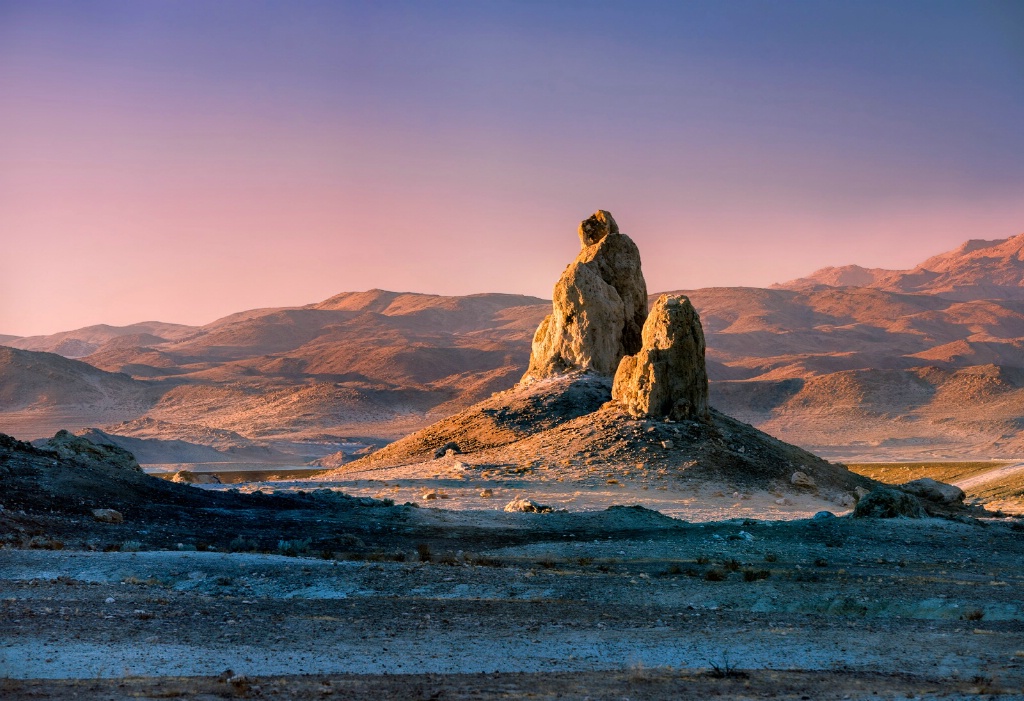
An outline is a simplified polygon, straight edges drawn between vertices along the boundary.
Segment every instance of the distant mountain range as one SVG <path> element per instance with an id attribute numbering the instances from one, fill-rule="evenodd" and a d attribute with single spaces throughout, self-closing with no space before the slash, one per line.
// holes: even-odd
<path id="1" fill-rule="evenodd" d="M 939 295 L 952 300 L 967 301 L 993 299 L 1024 300 L 1024 233 L 1007 239 L 993 240 L 969 240 L 956 249 L 930 258 L 911 270 L 891 270 L 876 268 L 865 268 L 854 265 L 824 268 L 807 277 L 774 286 L 783 289 L 804 289 L 821 285 L 836 287 L 866 287 L 893 292 Z"/>
<path id="2" fill-rule="evenodd" d="M 259 442 L 339 438 L 392 439 L 515 384 L 527 365 L 532 335 L 551 303 L 534 297 L 494 294 L 451 297 L 373 290 L 343 294 L 303 307 L 249 310 L 200 327 L 148 322 L 122 327 L 98 326 L 46 336 L 6 339 L 0 353 L 0 431 L 31 439 L 64 427 L 104 426 L 114 434 L 209 444 L 218 431 Z M 941 457 L 1018 457 L 1024 454 L 1024 235 L 998 241 L 971 241 L 905 272 L 848 266 L 828 269 L 770 288 L 709 288 L 685 291 L 700 312 L 707 337 L 713 405 L 795 444 L 834 458 Z"/>

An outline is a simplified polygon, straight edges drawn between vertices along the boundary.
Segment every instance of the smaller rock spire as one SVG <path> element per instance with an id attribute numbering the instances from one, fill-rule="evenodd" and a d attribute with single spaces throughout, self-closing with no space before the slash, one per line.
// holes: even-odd
<path id="1" fill-rule="evenodd" d="M 643 327 L 641 350 L 634 355 L 623 357 L 614 376 L 612 395 L 633 417 L 670 418 L 674 420 L 705 420 L 708 415 L 708 381 L 705 363 L 705 340 L 699 316 L 686 296 L 662 295 L 653 306 Z"/>

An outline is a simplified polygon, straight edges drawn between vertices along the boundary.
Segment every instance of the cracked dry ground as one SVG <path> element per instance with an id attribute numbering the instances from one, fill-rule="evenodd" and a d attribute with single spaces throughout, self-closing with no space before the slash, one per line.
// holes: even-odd
<path id="1" fill-rule="evenodd" d="M 385 545 L 327 559 L 247 553 L 154 551 L 111 553 L 4 549 L 0 553 L 0 677 L 3 698 L 411 698 L 706 698 L 720 694 L 740 698 L 862 698 L 928 696 L 975 698 L 983 695 L 1024 696 L 1024 542 L 1018 522 L 963 523 L 933 519 L 880 521 L 837 519 L 767 523 L 751 521 L 696 525 L 676 523 L 602 533 L 562 521 L 570 516 L 521 514 L 476 530 L 463 527 L 454 538 L 390 534 Z"/>

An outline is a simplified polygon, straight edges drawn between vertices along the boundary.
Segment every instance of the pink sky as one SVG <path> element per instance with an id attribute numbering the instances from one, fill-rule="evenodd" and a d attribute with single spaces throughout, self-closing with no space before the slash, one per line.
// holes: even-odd
<path id="1" fill-rule="evenodd" d="M 511 292 L 545 297 L 578 248 L 575 225 L 596 208 L 609 209 L 640 247 L 651 291 L 721 285 L 765 286 L 832 265 L 904 268 L 971 238 L 1004 238 L 1024 231 L 1024 172 L 1019 163 L 1019 84 L 1001 92 L 1000 53 L 935 66 L 924 39 L 883 79 L 856 53 L 859 37 L 850 35 L 850 55 L 814 44 L 793 55 L 746 56 L 725 50 L 758 29 L 728 26 L 718 40 L 677 55 L 645 26 L 613 57 L 575 54 L 554 17 L 549 36 L 517 34 L 517 24 L 487 15 L 449 18 L 421 56 L 407 47 L 400 29 L 366 33 L 381 20 L 352 10 L 324 35 L 266 37 L 273 19 L 236 28 L 227 9 L 223 37 L 216 25 L 202 35 L 169 21 L 167 14 L 202 20 L 202 4 L 154 4 L 141 16 L 131 3 L 99 3 L 120 19 L 35 14 L 30 3 L 0 15 L 0 157 L 0 226 L 5 250 L 0 268 L 0 333 L 32 335 L 103 323 L 120 325 L 150 319 L 198 325 L 245 308 L 307 304 L 343 291 L 376 288 L 448 294 Z M 363 41 L 350 52 L 323 58 L 346 31 Z M 987 42 L 983 22 L 964 41 Z M 908 41 L 893 15 L 892 42 Z"/>

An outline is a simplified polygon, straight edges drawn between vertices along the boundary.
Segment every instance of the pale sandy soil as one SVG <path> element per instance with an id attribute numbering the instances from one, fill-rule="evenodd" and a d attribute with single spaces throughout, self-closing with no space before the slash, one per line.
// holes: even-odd
<path id="1" fill-rule="evenodd" d="M 514 499 L 529 499 L 552 508 L 573 511 L 597 511 L 616 505 L 640 505 L 672 517 L 695 522 L 747 518 L 778 520 L 809 518 L 821 511 L 830 511 L 838 515 L 849 513 L 851 506 L 824 497 L 815 490 L 790 489 L 774 492 L 740 489 L 728 484 L 713 484 L 666 475 L 638 474 L 630 477 L 630 471 L 610 466 L 587 467 L 591 475 L 572 478 L 570 469 L 541 469 L 526 477 L 505 471 L 474 466 L 456 456 L 407 466 L 351 472 L 342 480 L 277 481 L 235 485 L 203 485 L 209 489 L 238 488 L 243 491 L 305 490 L 323 488 L 338 490 L 351 495 L 393 500 L 396 504 L 411 503 L 454 511 L 479 510 L 501 510 Z M 491 496 L 482 496 L 489 489 Z"/>

